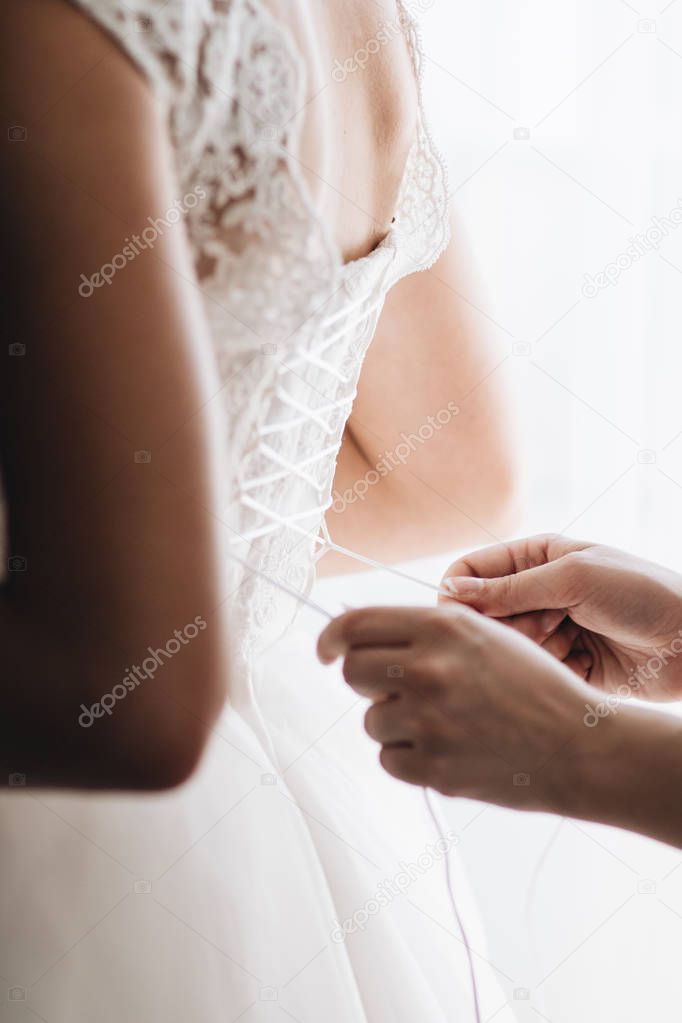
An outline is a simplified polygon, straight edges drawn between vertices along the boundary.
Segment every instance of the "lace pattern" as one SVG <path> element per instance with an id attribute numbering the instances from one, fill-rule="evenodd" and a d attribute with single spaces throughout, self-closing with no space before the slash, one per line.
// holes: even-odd
<path id="1" fill-rule="evenodd" d="M 230 463 L 235 466 L 233 500 L 226 514 L 239 557 L 303 594 L 311 585 L 325 511 L 330 505 L 335 464 L 356 393 L 359 373 L 389 288 L 404 275 L 432 264 L 448 241 L 447 192 L 444 168 L 423 121 L 421 95 L 421 46 L 417 27 L 401 3 L 420 93 L 418 124 L 390 234 L 372 254 L 346 266 L 311 200 L 295 159 L 305 95 L 305 65 L 287 28 L 278 22 L 261 0 L 72 0 L 96 18 L 144 71 L 167 110 L 179 189 L 185 193 L 201 184 L 207 198 L 187 213 L 186 225 L 224 387 L 229 431 Z M 296 608 L 263 579 L 235 566 L 236 615 L 244 656 L 249 657 L 255 641 L 286 626 Z"/>

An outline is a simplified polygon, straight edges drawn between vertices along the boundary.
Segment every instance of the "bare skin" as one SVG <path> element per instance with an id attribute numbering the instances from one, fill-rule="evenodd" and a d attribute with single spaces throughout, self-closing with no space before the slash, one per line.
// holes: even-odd
<path id="1" fill-rule="evenodd" d="M 335 503 L 327 518 L 335 542 L 381 561 L 393 561 L 492 542 L 509 534 L 517 517 L 515 440 L 507 394 L 500 376 L 492 372 L 504 357 L 477 308 L 479 302 L 471 258 L 457 223 L 453 223 L 453 243 L 431 270 L 403 279 L 389 295 L 362 372 L 358 393 L 337 466 L 334 490 L 341 497 L 354 489 L 388 452 L 453 403 L 458 411 L 436 433 L 357 501 Z M 418 97 L 414 69 L 395 0 L 336 0 L 320 5 L 304 0 L 272 4 L 291 25 L 310 68 L 301 162 L 308 184 L 346 262 L 371 252 L 390 230 L 408 153 L 415 137 Z M 327 555 L 318 565 L 322 574 L 358 571 L 358 563 L 344 556 Z M 334 79 L 333 70 L 352 60 L 357 66 L 342 82 Z M 388 38 L 365 63 L 362 53 L 369 41 Z"/>
<path id="2" fill-rule="evenodd" d="M 431 786 L 445 794 L 465 796 L 519 809 L 547 811 L 615 825 L 682 847 L 682 745 L 680 718 L 628 703 L 630 696 L 649 701 L 679 700 L 682 695 L 682 576 L 611 548 L 545 535 L 477 551 L 450 566 L 443 583 L 454 596 L 435 609 L 371 609 L 355 611 L 334 621 L 320 637 L 319 654 L 326 663 L 343 656 L 345 678 L 355 690 L 373 700 L 366 717 L 367 733 L 382 745 L 381 762 L 389 773 L 415 784 Z"/>
<path id="3" fill-rule="evenodd" d="M 403 434 L 410 438 L 452 406 L 457 412 L 423 444 L 414 443 L 408 457 L 352 504 L 334 505 L 327 518 L 332 538 L 347 548 L 388 563 L 459 548 L 464 549 L 502 539 L 513 530 L 519 511 L 516 446 L 509 403 L 502 376 L 493 372 L 503 356 L 468 301 L 474 294 L 465 271 L 460 237 L 429 271 L 404 279 L 391 293 L 365 363 L 333 486 L 337 496 L 358 492 L 358 481 L 373 479 L 372 470 L 390 454 L 404 450 Z M 321 560 L 321 571 L 353 571 L 358 565 L 345 556 Z"/>
<path id="4" fill-rule="evenodd" d="M 175 195 L 164 130 L 146 84 L 106 38 L 70 7 L 54 0 L 23 0 L 2 6 L 0 31 L 7 43 L 0 76 L 2 104 L 30 132 L 27 143 L 1 146 L 3 305 L 10 322 L 9 337 L 27 346 L 24 358 L 6 358 L 2 381 L 2 462 L 9 514 L 8 554 L 26 559 L 26 571 L 11 572 L 0 602 L 0 639 L 4 666 L 0 714 L 0 784 L 17 772 L 31 785 L 164 788 L 184 780 L 195 767 L 227 690 L 227 653 L 219 536 L 209 510 L 218 504 L 220 478 L 215 405 L 210 400 L 219 388 L 209 356 L 209 340 L 182 232 L 166 232 L 151 259 L 140 258 L 115 283 L 84 300 L 76 293 L 79 277 L 108 261 L 133 227 L 169 208 Z M 100 700 L 152 646 L 161 646 L 200 615 L 208 626 L 164 665 L 156 681 L 143 683 L 117 704 L 114 712 L 85 729 L 78 724 L 81 706 Z M 152 450 L 152 463 L 134 461 L 137 450 Z"/>
<path id="5" fill-rule="evenodd" d="M 73 283 L 120 252 L 123 238 L 169 208 L 177 194 L 164 119 L 145 80 L 107 36 L 64 0 L 6 0 L 0 16 L 7 57 L 0 71 L 0 101 L 8 122 L 27 126 L 28 142 L 1 148 L 3 299 L 12 338 L 28 352 L 3 377 L 2 463 L 9 514 L 8 553 L 27 558 L 28 571 L 11 575 L 0 604 L 0 635 L 6 666 L 0 711 L 0 781 L 16 770 L 32 785 L 163 788 L 179 783 L 193 771 L 227 694 L 226 588 L 219 568 L 222 538 L 211 510 L 217 507 L 225 473 L 219 443 L 219 384 L 188 247 L 181 231 L 170 232 L 158 243 L 151 258 L 139 257 L 114 284 L 83 301 Z M 506 528 L 513 478 L 509 442 L 502 437 L 503 395 L 492 382 L 478 386 L 499 358 L 472 323 L 455 254 L 445 255 L 432 272 L 401 284 L 389 300 L 363 378 L 338 465 L 338 486 L 345 487 L 365 474 L 381 451 L 453 401 L 462 402 L 459 415 L 401 469 L 330 524 L 336 540 L 379 558 L 397 558 L 492 538 Z M 286 20 L 308 63 L 308 96 L 303 125 L 301 163 L 310 191 L 347 261 L 370 252 L 388 231 L 415 126 L 416 84 L 405 41 L 401 34 L 344 84 L 334 83 L 330 70 L 376 34 L 378 22 L 397 17 L 393 0 L 370 5 L 361 0 L 317 5 L 272 0 L 273 12 Z M 78 709 L 99 700 L 146 651 L 201 615 L 210 626 L 163 667 L 163 683 L 139 687 L 96 729 L 77 726 Z M 153 450 L 151 464 L 134 462 L 136 450 Z"/>

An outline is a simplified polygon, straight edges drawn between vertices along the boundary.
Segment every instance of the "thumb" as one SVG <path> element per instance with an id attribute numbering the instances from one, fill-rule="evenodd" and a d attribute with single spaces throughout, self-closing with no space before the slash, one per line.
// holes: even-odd
<path id="1" fill-rule="evenodd" d="M 556 561 L 506 576 L 488 579 L 466 576 L 444 578 L 441 586 L 450 592 L 455 600 L 466 604 L 485 614 L 495 617 L 505 617 L 533 611 L 560 609 L 567 606 L 568 586 L 567 573 L 569 569 L 561 558 Z"/>

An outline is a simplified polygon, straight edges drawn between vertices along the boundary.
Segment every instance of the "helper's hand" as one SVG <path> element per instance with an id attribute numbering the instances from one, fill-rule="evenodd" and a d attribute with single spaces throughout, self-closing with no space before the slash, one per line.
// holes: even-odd
<path id="1" fill-rule="evenodd" d="M 639 697 L 660 700 L 682 698 L 682 577 L 662 567 L 608 547 L 547 535 L 486 548 L 453 563 L 444 575 L 443 587 L 452 591 L 453 599 L 501 621 L 537 642 L 589 682 L 608 690 Z"/>
<path id="2" fill-rule="evenodd" d="M 369 735 L 382 745 L 381 762 L 387 772 L 405 781 L 434 788 L 447 795 L 461 795 L 513 807 L 575 813 L 577 793 L 590 790 L 586 768 L 594 762 L 594 752 L 605 753 L 613 733 L 615 718 L 596 730 L 584 727 L 585 704 L 596 699 L 594 690 L 535 644 L 509 628 L 465 608 L 454 605 L 437 608 L 372 608 L 348 612 L 332 622 L 319 637 L 318 654 L 326 664 L 342 656 L 344 676 L 355 691 L 373 701 L 364 721 Z"/>

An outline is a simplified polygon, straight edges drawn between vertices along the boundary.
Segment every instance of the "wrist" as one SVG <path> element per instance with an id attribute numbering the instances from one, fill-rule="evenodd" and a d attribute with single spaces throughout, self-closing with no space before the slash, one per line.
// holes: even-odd
<path id="1" fill-rule="evenodd" d="M 625 743 L 621 736 L 616 714 L 610 712 L 603 716 L 594 707 L 600 705 L 601 693 L 585 683 L 579 682 L 571 676 L 569 684 L 555 687 L 554 696 L 553 716 L 559 725 L 552 739 L 553 753 L 547 758 L 542 772 L 544 810 L 569 817 L 597 819 L 602 802 L 608 802 L 608 796 L 601 794 L 606 779 L 615 768 L 622 755 L 622 747 Z M 557 668 L 564 673 L 563 665 Z"/>
<path id="2" fill-rule="evenodd" d="M 588 713 L 582 718 L 579 730 L 566 750 L 566 759 L 570 766 L 567 772 L 567 784 L 564 795 L 563 811 L 567 816 L 615 824 L 619 813 L 618 806 L 631 784 L 631 770 L 632 740 L 630 724 L 626 711 L 630 709 L 620 706 L 605 715 L 596 718 Z"/>
<path id="3" fill-rule="evenodd" d="M 588 728 L 567 746 L 565 780 L 563 787 L 560 812 L 568 816 L 636 831 L 682 847 L 682 822 L 679 811 L 682 794 L 682 721 L 671 714 L 633 705 L 620 707 L 594 727 Z"/>

